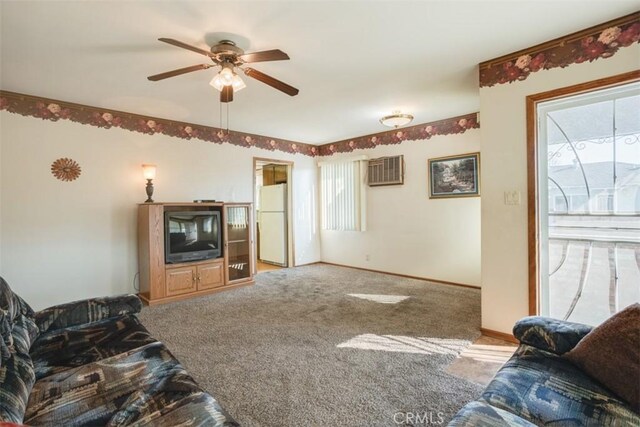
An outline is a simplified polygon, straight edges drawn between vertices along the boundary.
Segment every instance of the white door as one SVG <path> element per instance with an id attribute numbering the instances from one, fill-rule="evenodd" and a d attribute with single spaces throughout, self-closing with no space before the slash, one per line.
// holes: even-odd
<path id="1" fill-rule="evenodd" d="M 596 326 L 615 313 L 640 300 L 640 121 L 637 116 L 640 109 L 640 83 L 637 82 L 540 103 L 537 108 L 538 122 L 538 195 L 540 246 L 539 275 L 540 315 Z"/>

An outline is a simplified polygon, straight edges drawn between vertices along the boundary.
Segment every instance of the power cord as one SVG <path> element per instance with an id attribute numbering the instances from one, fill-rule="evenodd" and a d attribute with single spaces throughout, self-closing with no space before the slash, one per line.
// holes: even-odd
<path id="1" fill-rule="evenodd" d="M 139 272 L 138 272 L 134 275 L 133 282 L 133 287 L 135 291 L 139 292 L 140 290 L 139 285 L 139 281 L 138 284 L 137 288 L 136 286 L 136 278 L 139 278 Z"/>

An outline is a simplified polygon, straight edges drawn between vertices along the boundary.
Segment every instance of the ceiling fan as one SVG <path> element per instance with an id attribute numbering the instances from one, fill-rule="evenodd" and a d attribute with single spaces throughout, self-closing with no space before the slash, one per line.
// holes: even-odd
<path id="1" fill-rule="evenodd" d="M 290 59 L 286 53 L 278 49 L 250 53 L 246 53 L 233 42 L 228 40 L 222 40 L 208 51 L 170 38 L 159 38 L 160 41 L 207 56 L 214 64 L 199 64 L 154 75 L 147 77 L 151 81 L 157 81 L 187 73 L 219 66 L 220 70 L 209 83 L 221 92 L 220 101 L 226 103 L 233 101 L 233 94 L 247 86 L 236 72 L 236 68 L 242 70 L 246 76 L 256 79 L 291 96 L 297 95 L 299 90 L 283 82 L 250 67 L 244 65 L 248 63 L 271 61 L 286 60 Z"/>

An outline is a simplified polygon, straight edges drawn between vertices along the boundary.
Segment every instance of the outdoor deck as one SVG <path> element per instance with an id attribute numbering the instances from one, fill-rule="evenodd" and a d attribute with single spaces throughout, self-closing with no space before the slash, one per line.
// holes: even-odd
<path id="1" fill-rule="evenodd" d="M 631 304 L 640 301 L 640 216 L 549 215 L 549 309 L 548 314 L 552 317 L 586 324 L 597 325 L 613 314 Z"/>

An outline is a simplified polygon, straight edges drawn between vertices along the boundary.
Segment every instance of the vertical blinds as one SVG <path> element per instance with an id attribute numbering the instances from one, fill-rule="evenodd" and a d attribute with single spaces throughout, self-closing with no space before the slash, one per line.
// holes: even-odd
<path id="1" fill-rule="evenodd" d="M 246 208 L 242 207 L 228 207 L 227 210 L 227 223 L 229 227 L 236 228 L 247 228 L 248 224 L 248 213 Z"/>
<path id="2" fill-rule="evenodd" d="M 360 176 L 360 161 L 349 161 L 337 163 L 323 163 L 320 167 L 321 193 L 322 228 L 326 230 L 359 231 L 361 227 L 360 220 L 361 216 L 360 193 L 361 189 Z"/>

